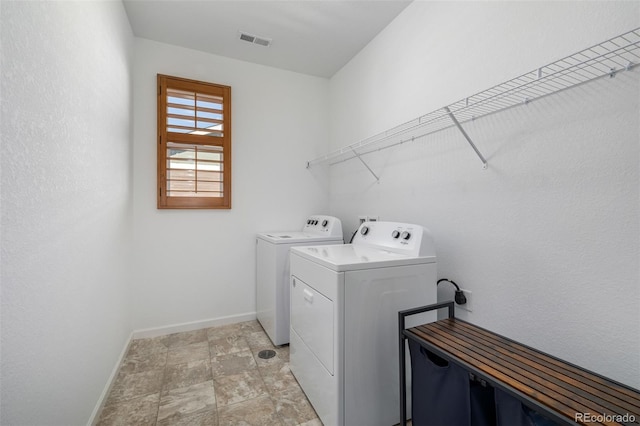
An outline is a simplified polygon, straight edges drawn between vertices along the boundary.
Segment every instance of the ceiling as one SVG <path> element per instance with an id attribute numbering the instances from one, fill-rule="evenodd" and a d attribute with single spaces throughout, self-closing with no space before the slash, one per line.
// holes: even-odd
<path id="1" fill-rule="evenodd" d="M 273 1 L 216 0 L 202 1 L 180 0 L 122 0 L 134 33 L 138 37 L 144 38 L 250 62 L 322 77 L 331 77 L 365 46 L 409 4 L 411 0 L 360 0 L 356 1 L 326 0 L 321 1 L 303 0 Z M 239 31 L 263 38 L 272 39 L 271 45 L 267 47 L 240 40 Z"/>

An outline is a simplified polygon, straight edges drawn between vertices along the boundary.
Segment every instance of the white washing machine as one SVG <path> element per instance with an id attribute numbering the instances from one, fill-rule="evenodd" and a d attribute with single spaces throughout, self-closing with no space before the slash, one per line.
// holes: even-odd
<path id="1" fill-rule="evenodd" d="M 389 222 L 365 222 L 360 227 L 351 244 L 298 247 L 291 248 L 291 295 L 290 368 L 324 424 L 328 426 L 389 426 L 399 423 L 398 316 L 398 311 L 436 303 L 436 260 L 434 244 L 429 231 L 418 225 Z M 434 313 L 417 316 L 408 327 L 435 320 Z"/>
<path id="2" fill-rule="evenodd" d="M 341 221 L 336 217 L 317 215 L 308 218 L 300 231 L 259 233 L 256 239 L 257 250 L 256 283 L 257 318 L 275 346 L 289 343 L 289 311 L 290 307 L 289 294 L 289 249 L 294 246 L 306 245 L 343 244 L 342 228 Z"/>

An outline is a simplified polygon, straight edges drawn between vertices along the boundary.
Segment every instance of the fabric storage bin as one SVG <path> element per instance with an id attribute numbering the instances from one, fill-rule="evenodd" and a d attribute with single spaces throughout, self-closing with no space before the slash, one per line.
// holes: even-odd
<path id="1" fill-rule="evenodd" d="M 410 340 L 409 347 L 411 356 L 412 394 L 412 421 L 414 426 L 496 426 L 496 420 L 494 390 L 492 387 L 470 379 L 469 373 L 458 365 L 447 361 Z"/>
<path id="2" fill-rule="evenodd" d="M 469 394 L 470 396 L 470 386 L 469 375 L 465 370 L 453 363 L 448 362 L 422 347 L 416 342 L 408 340 L 411 359 L 412 425 L 417 426 L 463 426 L 470 425 L 471 412 Z"/>
<path id="3" fill-rule="evenodd" d="M 495 389 L 496 422 L 498 426 L 556 426 L 557 424 L 521 403 L 518 399 L 499 389 Z"/>
<path id="4" fill-rule="evenodd" d="M 482 384 L 476 380 L 471 380 L 470 385 L 470 392 L 469 396 L 470 400 L 471 417 L 470 426 L 495 426 L 496 424 L 495 399 L 493 387 L 487 384 Z"/>

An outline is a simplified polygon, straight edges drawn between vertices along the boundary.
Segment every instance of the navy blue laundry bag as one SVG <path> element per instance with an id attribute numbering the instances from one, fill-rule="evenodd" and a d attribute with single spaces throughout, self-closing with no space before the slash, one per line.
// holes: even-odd
<path id="1" fill-rule="evenodd" d="M 511 426 L 556 426 L 557 424 L 521 403 L 518 399 L 499 389 L 495 389 L 496 416 L 498 425 Z"/>
<path id="2" fill-rule="evenodd" d="M 467 370 L 438 356 L 414 341 L 408 340 L 411 359 L 412 425 L 417 426 L 555 426 L 556 424 L 523 404 L 516 398 L 505 392 L 484 383 L 471 379 Z"/>
<path id="3" fill-rule="evenodd" d="M 470 381 L 468 372 L 456 364 L 451 363 L 422 347 L 416 342 L 409 340 L 409 348 L 411 356 L 412 424 L 416 426 L 495 426 L 494 398 L 492 388 L 484 386 L 477 382 Z"/>

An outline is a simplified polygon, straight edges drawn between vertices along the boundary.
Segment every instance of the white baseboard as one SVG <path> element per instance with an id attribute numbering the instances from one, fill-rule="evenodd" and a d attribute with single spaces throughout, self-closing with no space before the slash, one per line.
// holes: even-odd
<path id="1" fill-rule="evenodd" d="M 89 426 L 95 425 L 98 421 L 103 408 L 117 376 L 120 367 L 128 351 L 133 338 L 133 332 L 132 332 L 126 342 L 109 377 L 108 380 L 87 424 Z"/>
<path id="2" fill-rule="evenodd" d="M 254 312 L 236 315 L 212 319 L 183 323 L 159 327 L 136 330 L 133 331 L 133 339 L 151 338 L 176 333 L 190 331 L 206 328 L 253 320 L 256 320 L 256 313 Z"/>

